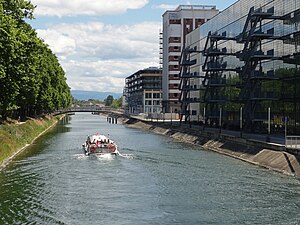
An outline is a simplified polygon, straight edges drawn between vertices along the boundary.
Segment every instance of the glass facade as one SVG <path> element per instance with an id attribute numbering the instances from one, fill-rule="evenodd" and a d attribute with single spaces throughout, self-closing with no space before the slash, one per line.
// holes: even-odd
<path id="1" fill-rule="evenodd" d="M 190 120 L 195 121 L 201 119 L 211 126 L 218 125 L 220 108 L 223 110 L 223 122 L 222 126 L 235 129 L 240 129 L 240 108 L 243 107 L 243 128 L 251 131 L 266 132 L 268 116 L 268 109 L 271 109 L 272 130 L 281 132 L 283 128 L 282 117 L 289 117 L 289 126 L 293 128 L 291 132 L 300 134 L 300 72 L 299 68 L 300 62 L 300 0 L 240 0 L 235 3 L 192 32 L 187 38 L 187 49 L 196 49 L 196 51 L 190 51 L 186 57 L 197 62 L 182 69 L 181 80 L 181 94 L 182 112 L 189 117 L 191 111 L 196 110 L 198 115 L 190 116 Z M 183 79 L 185 74 L 197 73 L 197 77 Z M 192 85 L 199 88 L 191 89 Z"/>

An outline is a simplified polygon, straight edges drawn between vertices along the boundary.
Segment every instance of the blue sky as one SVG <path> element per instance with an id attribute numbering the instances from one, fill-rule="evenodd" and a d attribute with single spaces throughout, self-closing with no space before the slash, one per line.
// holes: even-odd
<path id="1" fill-rule="evenodd" d="M 213 0 L 209 1 L 199 0 L 170 0 L 166 1 L 152 0 L 42 0 L 31 0 L 32 4 L 37 5 L 35 12 L 35 20 L 29 22 L 33 28 L 37 30 L 38 34 L 49 46 L 58 57 L 62 66 L 66 73 L 68 83 L 72 90 L 109 91 L 121 93 L 124 86 L 124 82 L 125 78 L 138 70 L 151 66 L 158 66 L 158 54 L 159 44 L 158 35 L 161 28 L 162 14 L 168 9 L 174 10 L 178 5 L 216 5 L 218 10 L 223 10 L 235 2 L 234 0 Z"/>

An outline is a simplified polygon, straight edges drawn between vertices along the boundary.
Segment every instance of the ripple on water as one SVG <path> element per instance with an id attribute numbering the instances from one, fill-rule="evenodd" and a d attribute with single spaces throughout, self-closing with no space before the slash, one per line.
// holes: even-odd
<path id="1" fill-rule="evenodd" d="M 28 153 L 21 156 L 8 167 L 0 173 L 0 224 L 66 224 L 71 225 L 110 224 L 223 224 L 233 225 L 248 224 L 300 224 L 299 218 L 300 204 L 300 188 L 299 181 L 258 167 L 188 145 L 174 142 L 168 138 L 143 132 L 138 130 L 128 129 L 120 125 L 107 124 L 105 118 L 88 114 L 80 114 L 74 116 L 69 120 L 68 129 L 64 129 L 63 125 L 46 138 L 45 142 L 37 142 Z M 81 144 L 86 139 L 86 135 L 93 133 L 109 133 L 112 139 L 121 146 L 120 151 L 122 155 L 108 159 L 86 156 L 82 154 Z"/>

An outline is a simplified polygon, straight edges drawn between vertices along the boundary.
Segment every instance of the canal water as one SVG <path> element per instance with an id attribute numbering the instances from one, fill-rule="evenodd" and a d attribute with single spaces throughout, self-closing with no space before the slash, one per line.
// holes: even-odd
<path id="1" fill-rule="evenodd" d="M 37 140 L 33 145 L 20 155 L 6 168 L 0 172 L 0 224 L 54 224 L 85 225 L 106 224 L 110 225 L 177 224 L 218 224 L 222 225 L 261 224 L 282 224 L 287 225 L 300 224 L 300 183 L 298 179 L 283 175 L 190 145 L 176 142 L 169 138 L 135 129 L 129 129 L 120 124 L 110 124 L 106 122 L 106 118 L 101 116 L 82 113 L 67 118 L 49 133 Z M 119 145 L 119 150 L 125 157 L 113 157 L 107 158 L 85 157 L 82 153 L 81 145 L 85 140 L 86 136 L 92 133 L 102 133 L 107 135 Z"/>

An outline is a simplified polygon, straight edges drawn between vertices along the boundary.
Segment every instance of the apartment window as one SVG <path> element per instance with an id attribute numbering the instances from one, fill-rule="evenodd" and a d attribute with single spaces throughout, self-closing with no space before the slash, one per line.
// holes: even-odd
<path id="1" fill-rule="evenodd" d="M 169 52 L 180 52 L 180 47 L 178 46 L 170 46 L 169 48 Z"/>
<path id="2" fill-rule="evenodd" d="M 160 98 L 160 93 L 153 93 L 153 98 L 158 99 Z"/>
<path id="3" fill-rule="evenodd" d="M 168 21 L 170 22 L 168 23 L 173 24 L 181 24 L 181 20 L 179 19 L 172 19 Z"/>
<path id="4" fill-rule="evenodd" d="M 160 105 L 160 101 L 155 101 L 154 100 L 153 105 Z"/>
<path id="5" fill-rule="evenodd" d="M 169 37 L 169 43 L 180 43 L 181 40 L 180 37 Z"/>
<path id="6" fill-rule="evenodd" d="M 197 19 L 195 20 L 196 26 L 196 28 L 200 26 L 205 23 L 205 19 Z"/>
<path id="7" fill-rule="evenodd" d="M 145 98 L 152 98 L 152 93 L 145 93 Z"/>

